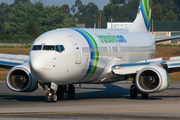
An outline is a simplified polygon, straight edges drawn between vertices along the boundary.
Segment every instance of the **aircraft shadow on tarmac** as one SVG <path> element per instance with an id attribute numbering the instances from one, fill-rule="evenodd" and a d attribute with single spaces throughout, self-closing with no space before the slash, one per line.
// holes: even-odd
<path id="1" fill-rule="evenodd" d="M 59 99 L 58 101 L 67 101 L 71 100 L 88 99 L 98 99 L 96 98 L 102 99 L 121 98 L 130 99 L 130 95 L 129 94 L 130 90 L 126 88 L 121 87 L 113 84 L 104 84 L 102 85 L 106 88 L 98 88 L 80 87 L 76 87 L 76 90 L 81 92 L 76 93 L 74 99 L 68 99 L 66 94 L 65 94 L 63 99 Z M 33 95 L 33 91 L 32 93 L 22 94 L 23 95 L 14 93 L 13 95 L 0 95 L 0 99 L 3 100 L 11 100 L 27 102 L 45 102 L 45 92 L 42 92 L 42 95 L 38 93 L 38 95 L 34 94 Z M 150 96 L 148 100 L 162 100 L 162 98 L 180 98 L 180 94 L 179 96 L 165 96 L 161 94 L 158 96 L 153 96 L 153 94 L 150 94 Z M 179 90 L 179 88 L 171 88 L 167 90 Z M 140 96 L 140 94 L 136 100 L 142 100 Z"/>

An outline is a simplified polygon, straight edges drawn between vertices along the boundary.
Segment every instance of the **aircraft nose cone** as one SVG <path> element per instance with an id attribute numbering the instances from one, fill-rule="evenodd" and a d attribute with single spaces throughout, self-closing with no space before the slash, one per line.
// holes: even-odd
<path id="1" fill-rule="evenodd" d="M 38 80 L 41 80 L 41 72 L 42 72 L 41 68 L 43 67 L 42 56 L 41 55 L 34 52 L 31 52 L 30 55 L 30 66 L 31 72 L 34 78 Z"/>
<path id="2" fill-rule="evenodd" d="M 52 66 L 50 61 L 49 63 L 50 56 L 47 57 L 47 54 L 42 53 L 44 52 L 33 51 L 31 52 L 30 53 L 30 66 L 31 72 L 34 78 L 40 82 L 46 82 L 48 81 L 51 68 Z"/>
<path id="3" fill-rule="evenodd" d="M 39 59 L 33 59 L 35 58 L 32 59 L 31 57 L 30 62 L 30 66 L 31 72 L 33 76 L 36 80 L 40 80 L 41 79 L 38 73 L 40 72 L 41 66 L 41 61 L 37 60 Z"/>

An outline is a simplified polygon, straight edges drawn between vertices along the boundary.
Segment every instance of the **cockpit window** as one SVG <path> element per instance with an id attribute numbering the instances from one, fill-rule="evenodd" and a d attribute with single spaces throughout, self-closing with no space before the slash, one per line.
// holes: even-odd
<path id="1" fill-rule="evenodd" d="M 34 45 L 32 49 L 33 50 L 49 50 L 47 51 L 51 50 L 49 51 L 53 50 L 51 51 L 56 51 L 60 53 L 64 51 L 65 49 L 63 45 L 54 45 L 56 46 L 50 45 L 43 45 L 45 46 L 41 45 Z M 43 48 L 42 49 L 42 47 L 43 47 Z"/>
<path id="2" fill-rule="evenodd" d="M 41 50 L 42 46 L 43 45 L 34 45 L 32 50 Z"/>
<path id="3" fill-rule="evenodd" d="M 63 45 L 56 45 L 55 48 L 56 51 L 61 53 L 61 51 L 62 53 L 65 49 Z"/>
<path id="4" fill-rule="evenodd" d="M 43 50 L 54 50 L 54 46 L 43 46 Z"/>

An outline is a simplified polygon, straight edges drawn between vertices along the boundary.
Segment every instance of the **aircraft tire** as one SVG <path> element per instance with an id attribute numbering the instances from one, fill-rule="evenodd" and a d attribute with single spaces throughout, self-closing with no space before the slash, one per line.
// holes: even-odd
<path id="1" fill-rule="evenodd" d="M 64 93 L 63 86 L 58 86 L 57 94 L 57 98 L 62 99 L 64 95 Z"/>
<path id="2" fill-rule="evenodd" d="M 56 102 L 57 100 L 57 95 L 53 93 L 52 92 L 51 101 L 52 102 Z"/>
<path id="3" fill-rule="evenodd" d="M 136 85 L 132 85 L 130 89 L 130 98 L 133 99 L 137 99 L 137 90 Z"/>
<path id="4" fill-rule="evenodd" d="M 46 95 L 46 101 L 49 102 L 56 102 L 57 100 L 57 95 L 52 92 L 48 93 Z"/>
<path id="5" fill-rule="evenodd" d="M 51 102 L 51 97 L 48 92 L 46 95 L 46 102 Z"/>
<path id="6" fill-rule="evenodd" d="M 72 84 L 68 86 L 68 90 L 67 94 L 68 98 L 72 99 L 73 98 L 75 97 L 75 89 L 74 84 L 73 86 Z"/>

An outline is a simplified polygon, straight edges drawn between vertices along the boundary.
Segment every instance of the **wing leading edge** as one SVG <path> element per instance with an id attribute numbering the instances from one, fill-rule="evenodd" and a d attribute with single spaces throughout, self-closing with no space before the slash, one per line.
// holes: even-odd
<path id="1" fill-rule="evenodd" d="M 158 66 L 162 67 L 169 73 L 176 72 L 180 71 L 180 57 L 173 57 L 171 58 L 169 59 L 171 60 L 163 61 L 162 62 L 162 58 L 155 59 L 149 60 L 143 62 L 143 61 L 135 63 L 132 63 L 118 64 L 111 67 L 113 73 L 117 75 L 127 75 L 136 74 L 142 69 L 147 66 Z"/>
<path id="2" fill-rule="evenodd" d="M 7 68 L 11 68 L 15 66 L 24 64 L 25 62 L 29 62 L 29 56 L 27 55 L 19 55 L 5 54 L 0 54 L 0 66 L 3 67 Z"/>

